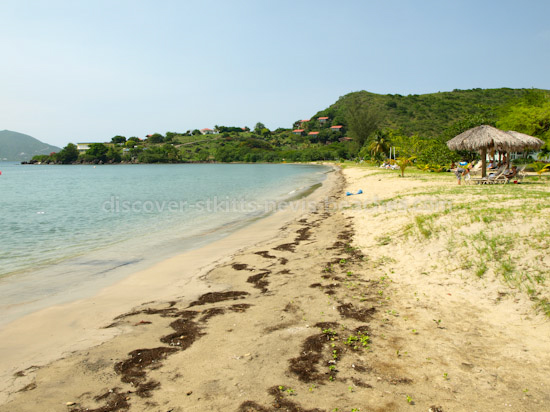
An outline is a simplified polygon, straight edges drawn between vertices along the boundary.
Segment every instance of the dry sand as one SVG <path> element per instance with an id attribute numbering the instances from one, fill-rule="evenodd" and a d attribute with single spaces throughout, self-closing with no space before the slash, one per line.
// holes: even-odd
<path id="1" fill-rule="evenodd" d="M 449 209 L 449 202 L 460 203 L 455 194 L 444 191 L 454 185 L 454 179 L 400 178 L 396 174 L 358 167 L 344 169 L 345 186 L 333 191 L 323 209 L 290 220 L 276 233 L 266 233 L 265 239 L 197 272 L 177 258 L 128 280 L 123 289 L 135 283 L 139 286 L 123 306 L 112 303 L 114 296 L 106 291 L 96 303 L 97 322 L 86 326 L 80 339 L 80 325 L 70 331 L 82 312 L 60 308 L 69 321 L 59 330 L 25 332 L 22 322 L 18 332 L 36 346 L 35 358 L 62 358 L 37 368 L 20 360 L 10 362 L 13 385 L 2 392 L 8 396 L 0 411 L 251 411 L 503 411 L 550 411 L 550 325 L 547 317 L 535 311 L 528 295 L 499 280 L 491 266 L 481 279 L 473 273 L 479 263 L 464 264 L 475 253 L 460 239 L 479 229 L 480 222 L 457 225 L 465 219 L 461 208 L 437 215 L 440 228 L 422 236 L 421 217 Z M 546 251 L 514 255 L 519 267 L 550 272 Z M 508 230 L 521 232 L 548 226 L 547 216 L 535 216 Z M 161 284 L 174 283 L 177 290 L 170 297 L 164 288 L 148 291 L 152 284 Z M 45 352 L 54 337 L 64 349 Z M 2 334 L 3 363 L 8 349 L 17 353 L 16 344 L 6 348 Z M 344 192 L 360 189 L 365 193 L 345 198 Z M 176 276 L 191 271 L 203 279 Z M 343 202 L 358 202 L 355 208 Z M 273 229 L 281 226 L 265 221 Z"/>

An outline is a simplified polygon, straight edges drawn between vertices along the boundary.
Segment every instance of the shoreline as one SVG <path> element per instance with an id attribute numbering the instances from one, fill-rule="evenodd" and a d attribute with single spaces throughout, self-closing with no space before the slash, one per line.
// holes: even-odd
<path id="1" fill-rule="evenodd" d="M 87 350 L 73 352 L 45 366 L 18 371 L 15 379 L 21 389 L 0 407 L 0 412 L 35 412 L 37 404 L 45 411 L 157 412 L 220 411 L 251 412 L 297 411 L 326 412 L 335 410 L 412 411 L 484 410 L 549 411 L 550 402 L 550 354 L 546 337 L 550 335 L 549 315 L 533 307 L 533 296 L 503 277 L 497 252 L 477 257 L 468 244 L 481 251 L 483 244 L 513 236 L 519 247 L 507 246 L 503 262 L 521 265 L 521 269 L 542 276 L 550 266 L 547 253 L 550 224 L 538 210 L 549 208 L 541 191 L 549 192 L 548 184 L 499 187 L 457 186 L 452 176 L 422 174 L 398 177 L 398 173 L 359 166 L 340 169 L 344 190 L 333 191 L 321 208 L 282 225 L 272 238 L 240 249 L 200 275 L 204 289 L 190 302 L 188 296 L 149 302 L 117 316 L 101 331 L 124 330 L 121 334 Z M 417 199 L 443 203 L 443 210 L 415 207 Z M 547 286 L 526 284 L 537 288 L 537 298 L 549 297 Z M 521 220 L 525 228 L 496 224 Z M 348 199 L 344 191 L 355 193 L 361 188 L 364 194 Z M 535 203 L 534 210 L 525 211 L 525 198 Z M 477 265 L 486 264 L 486 274 L 479 276 Z M 539 236 L 539 246 L 530 241 L 533 235 Z M 364 205 L 351 208 L 346 200 Z M 389 207 L 374 207 L 378 202 Z M 499 199 L 497 209 L 490 208 Z"/>
<path id="2" fill-rule="evenodd" d="M 62 236 L 50 243 L 49 239 L 41 233 L 36 238 L 40 245 L 30 249 L 27 258 L 22 258 L 17 255 L 27 236 L 14 235 L 13 247 L 8 243 L 8 256 L 15 255 L 13 260 L 6 260 L 7 266 L 0 269 L 0 328 L 16 319 L 41 309 L 89 297 L 132 274 L 167 259 L 200 247 L 224 237 L 276 212 L 280 203 L 298 194 L 303 196 L 309 186 L 325 178 L 330 168 L 313 166 L 309 168 L 293 169 L 300 174 L 300 179 L 288 181 L 278 189 L 250 195 L 249 191 L 233 198 L 212 195 L 213 189 L 198 199 L 189 198 L 189 204 L 184 192 L 155 203 L 146 197 L 138 197 L 137 205 L 142 208 L 129 213 L 118 205 L 132 196 L 122 193 L 121 197 L 104 195 L 90 203 L 105 216 L 93 216 L 104 221 L 114 221 L 116 227 L 108 234 L 110 227 L 102 224 L 95 228 L 96 233 L 106 233 L 98 237 L 86 224 L 78 236 Z M 40 206 L 36 217 L 33 210 L 30 214 L 32 224 L 51 224 L 55 219 L 46 206 Z M 94 213 L 95 209 L 87 209 L 83 214 Z M 133 224 L 118 224 L 117 221 L 133 222 Z M 149 213 L 147 205 L 156 209 Z M 184 172 L 196 169 L 176 169 Z M 81 230 L 73 224 L 73 230 Z M 73 238 L 69 242 L 62 238 Z M 29 233 L 29 238 L 34 240 L 33 235 Z"/>
<path id="3" fill-rule="evenodd" d="M 229 260 L 242 250 L 272 239 L 291 221 L 310 211 L 289 208 L 277 211 L 250 223 L 225 237 L 203 246 L 166 259 L 129 275 L 113 284 L 103 288 L 96 295 L 67 303 L 51 306 L 21 317 L 3 326 L 0 330 L 0 363 L 3 367 L 0 373 L 0 406 L 6 401 L 10 394 L 20 389 L 21 384 L 13 387 L 14 375 L 19 371 L 42 366 L 61 358 L 67 354 L 101 344 L 126 331 L 105 328 L 117 316 L 147 302 L 177 299 L 191 300 L 208 291 L 221 289 L 225 286 L 208 284 L 203 278 L 210 270 Z M 336 190 L 338 170 L 334 165 L 319 188 L 301 198 L 296 201 L 320 202 Z M 182 277 L 181 271 L 188 272 Z"/>

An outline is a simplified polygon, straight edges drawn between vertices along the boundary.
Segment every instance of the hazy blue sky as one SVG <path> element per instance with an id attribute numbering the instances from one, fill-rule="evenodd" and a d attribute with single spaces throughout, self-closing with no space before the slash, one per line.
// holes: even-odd
<path id="1" fill-rule="evenodd" d="M 291 127 L 293 121 L 311 116 L 349 92 L 363 90 L 384 94 L 417 94 L 473 88 L 550 88 L 550 1 L 546 0 L 372 0 L 248 0 L 146 1 L 132 0 L 46 1 L 0 0 L 0 130 L 7 129 L 29 134 L 47 143 L 63 146 L 69 142 L 108 141 L 116 134 L 141 137 L 152 132 L 181 131 L 220 125 L 253 127 L 259 120 L 270 128 Z"/>

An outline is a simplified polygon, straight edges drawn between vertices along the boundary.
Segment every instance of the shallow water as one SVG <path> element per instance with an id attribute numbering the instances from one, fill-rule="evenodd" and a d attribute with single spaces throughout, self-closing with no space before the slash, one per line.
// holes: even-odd
<path id="1" fill-rule="evenodd" d="M 108 165 L 89 166 L 18 165 L 11 163 L 0 163 L 0 229 L 2 236 L 0 247 L 0 315 L 0 324 L 43 305 L 48 299 L 61 294 L 70 296 L 79 291 L 91 291 L 114 282 L 130 273 L 173 255 L 204 245 L 232 232 L 252 221 L 268 214 L 277 202 L 296 197 L 324 179 L 329 168 L 323 166 L 278 164 Z"/>

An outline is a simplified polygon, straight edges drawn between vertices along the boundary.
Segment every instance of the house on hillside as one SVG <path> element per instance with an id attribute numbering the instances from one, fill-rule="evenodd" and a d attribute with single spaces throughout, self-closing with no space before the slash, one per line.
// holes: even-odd
<path id="1" fill-rule="evenodd" d="M 305 127 L 303 126 L 311 120 L 309 119 L 304 119 L 306 120 L 301 120 L 300 122 L 300 126 L 303 127 Z"/>
<path id="2" fill-rule="evenodd" d="M 80 154 L 84 153 L 91 147 L 89 146 L 93 143 L 77 143 L 77 149 L 79 153 Z"/>
<path id="3" fill-rule="evenodd" d="M 294 134 L 299 136 L 303 136 L 302 135 L 304 131 L 304 129 L 296 129 L 291 132 Z"/>
<path id="4" fill-rule="evenodd" d="M 318 120 L 320 124 L 325 124 L 329 119 L 329 117 L 319 117 Z"/>
<path id="5" fill-rule="evenodd" d="M 204 128 L 199 131 L 204 135 L 210 134 L 214 134 L 214 130 L 213 130 L 209 128 Z"/>
<path id="6" fill-rule="evenodd" d="M 319 134 L 319 132 L 313 131 L 311 132 L 309 132 L 308 135 L 309 136 L 317 137 Z"/>
<path id="7" fill-rule="evenodd" d="M 336 126 L 332 126 L 329 128 L 333 131 L 337 132 L 341 132 L 343 128 L 343 126 L 341 125 L 334 125 Z"/>
<path id="8" fill-rule="evenodd" d="M 93 142 L 91 143 L 77 143 L 77 149 L 79 153 L 80 154 L 85 153 L 89 148 L 90 150 L 90 145 L 97 143 L 99 142 Z M 111 147 L 116 145 L 111 142 L 106 142 L 102 144 L 108 147 Z"/>

